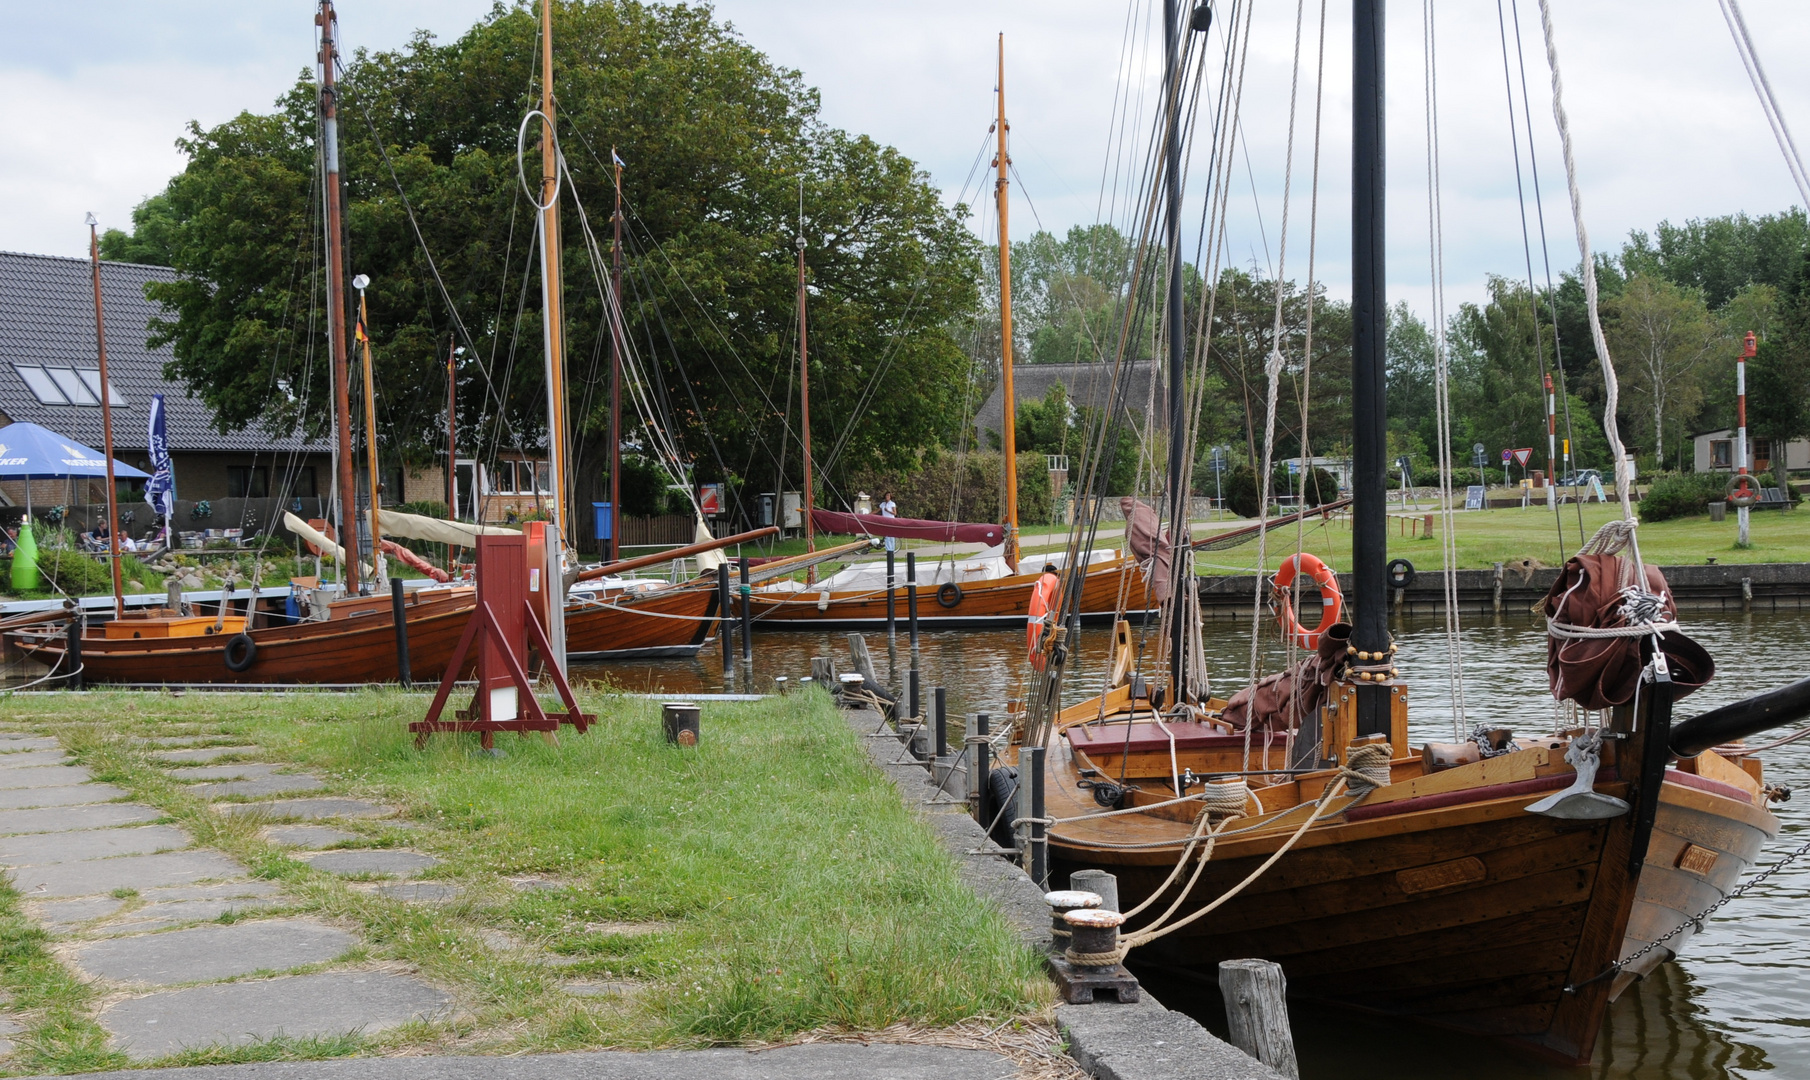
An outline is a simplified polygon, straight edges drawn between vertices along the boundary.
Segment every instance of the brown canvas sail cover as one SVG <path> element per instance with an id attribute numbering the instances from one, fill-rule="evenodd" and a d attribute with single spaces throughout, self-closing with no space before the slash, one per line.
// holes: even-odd
<path id="1" fill-rule="evenodd" d="M 1586 709 L 1601 710 L 1632 701 L 1654 636 L 1569 638 L 1548 636 L 1548 667 L 1551 692 L 1556 700 L 1573 700 Z M 1569 559 L 1541 607 L 1550 621 L 1575 627 L 1605 629 L 1629 626 L 1622 589 L 1623 559 L 1617 555 L 1585 554 Z M 1666 630 L 1658 638 L 1672 678 L 1674 701 L 1706 683 L 1714 674 L 1714 661 L 1698 643 L 1676 630 Z M 1660 620 L 1675 621 L 1676 607 L 1667 582 L 1656 566 L 1645 566 L 1646 591 L 1661 597 Z"/>
<path id="2" fill-rule="evenodd" d="M 852 535 L 866 535 L 930 541 L 968 543 L 996 546 L 1003 542 L 1004 527 L 996 524 L 976 524 L 892 517 L 875 514 L 857 514 L 815 509 L 811 511 L 813 525 L 821 532 Z"/>
<path id="3" fill-rule="evenodd" d="M 1259 730 L 1286 731 L 1293 729 L 1319 705 L 1348 649 L 1351 626 L 1341 623 L 1330 627 L 1321 637 L 1317 650 L 1307 654 L 1292 667 L 1262 679 L 1232 696 L 1220 718 L 1240 731 L 1250 722 Z"/>

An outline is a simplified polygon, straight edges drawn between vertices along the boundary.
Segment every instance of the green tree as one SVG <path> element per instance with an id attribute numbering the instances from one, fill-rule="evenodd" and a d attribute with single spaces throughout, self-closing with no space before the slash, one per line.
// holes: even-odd
<path id="1" fill-rule="evenodd" d="M 1606 333 L 1616 365 L 1624 403 L 1631 415 L 1644 415 L 1650 423 L 1652 459 L 1663 468 L 1668 449 L 1682 445 L 1682 432 L 1702 408 L 1705 362 L 1725 344 L 1721 329 L 1712 318 L 1699 293 L 1643 273 L 1629 279 L 1620 297 L 1608 307 Z"/>
<path id="2" fill-rule="evenodd" d="M 1621 253 L 1621 263 L 1627 275 L 1655 275 L 1681 288 L 1697 290 L 1711 309 L 1723 308 L 1745 285 L 1763 284 L 1782 289 L 1790 284 L 1806 251 L 1810 235 L 1810 221 L 1803 210 L 1793 207 L 1783 212 L 1752 217 L 1744 213 L 1689 220 L 1679 226 L 1663 220 L 1650 235 L 1641 231 L 1632 232 Z"/>
<path id="3" fill-rule="evenodd" d="M 795 218 L 803 179 L 811 317 L 812 425 L 821 486 L 831 487 L 866 463 L 904 464 L 955 425 L 968 361 L 960 330 L 976 311 L 979 260 L 963 207 L 945 208 L 925 175 L 895 150 L 821 122 L 817 94 L 698 7 L 568 0 L 555 7 L 560 144 L 569 168 L 562 211 L 568 374 L 580 502 L 597 496 L 606 453 L 607 351 L 601 279 L 588 251 L 607 252 L 611 147 L 623 158 L 628 243 L 623 298 L 637 394 L 697 468 L 697 477 L 796 487 L 801 469 L 794 439 L 786 478 L 773 477 L 796 406 Z M 484 449 L 544 442 L 544 384 L 532 209 L 517 180 L 516 128 L 539 97 L 534 9 L 516 0 L 444 45 L 424 33 L 396 52 L 360 53 L 346 63 L 340 114 L 350 273 L 368 274 L 385 452 L 430 456 L 444 432 L 444 361 L 456 310 L 469 353 L 458 386 L 459 428 Z M 175 350 L 169 373 L 194 387 L 227 431 L 255 423 L 280 431 L 325 429 L 328 399 L 318 254 L 315 88 L 305 76 L 270 115 L 245 114 L 207 131 L 192 125 L 182 144 L 188 167 L 135 212 L 133 234 L 109 236 L 109 255 L 163 262 L 179 270 L 178 281 L 150 288 L 169 314 L 155 332 Z M 413 236 L 411 207 L 439 276 Z M 632 423 L 625 435 L 630 446 L 651 446 Z"/>

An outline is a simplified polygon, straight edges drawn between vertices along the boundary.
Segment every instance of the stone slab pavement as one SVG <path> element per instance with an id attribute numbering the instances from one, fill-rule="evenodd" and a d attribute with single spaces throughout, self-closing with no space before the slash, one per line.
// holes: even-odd
<path id="1" fill-rule="evenodd" d="M 452 1057 L 372 1058 L 165 1069 L 156 1074 L 157 1080 L 927 1080 L 1010 1080 L 1017 1072 L 1011 1061 L 990 1052 L 915 1045 L 836 1043 L 819 1043 L 755 1051 L 737 1049 L 649 1052 L 602 1052 L 490 1058 L 469 1056 Z M 146 1080 L 143 1072 L 88 1073 L 89 1080 Z"/>

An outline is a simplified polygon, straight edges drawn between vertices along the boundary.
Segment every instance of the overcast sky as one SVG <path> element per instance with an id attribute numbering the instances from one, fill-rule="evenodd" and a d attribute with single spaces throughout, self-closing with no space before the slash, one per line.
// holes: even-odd
<path id="1" fill-rule="evenodd" d="M 1156 69 L 1136 59 L 1155 39 L 1126 27 L 1155 17 L 1152 2 L 929 0 L 885 4 L 844 0 L 721 0 L 715 9 L 756 46 L 821 90 L 826 121 L 888 142 L 919 162 L 950 200 L 988 190 L 973 169 L 994 109 L 996 34 L 1006 33 L 1008 106 L 1015 168 L 1013 235 L 1127 217 L 1125 209 L 1100 196 L 1116 103 L 1148 106 Z M 85 255 L 84 211 L 94 210 L 106 226 L 129 224 L 130 209 L 184 164 L 173 143 L 190 119 L 212 126 L 243 109 L 265 110 L 311 61 L 313 4 L 303 0 L 87 0 L 81 3 L 12 5 L 0 59 L 0 249 Z M 1715 0 L 1555 0 L 1558 40 L 1589 228 L 1596 248 L 1615 250 L 1631 228 L 1737 211 L 1769 213 L 1800 202 L 1731 43 Z M 1441 3 L 1438 37 L 1447 303 L 1479 296 L 1486 274 L 1526 274 L 1495 2 Z M 1231 191 L 1228 245 L 1233 262 L 1272 269 L 1279 252 L 1296 6 L 1260 3 L 1242 99 L 1245 137 Z M 1395 2 L 1389 20 L 1389 279 L 1391 295 L 1425 311 L 1429 288 L 1420 6 Z M 1316 275 L 1337 295 L 1349 294 L 1349 3 L 1329 3 Z M 1577 262 L 1535 0 L 1518 0 L 1545 221 L 1555 270 Z M 1810 4 L 1788 0 L 1747 0 L 1744 11 L 1788 120 L 1810 137 L 1810 80 L 1793 60 L 1810 50 Z M 395 48 L 417 27 L 451 38 L 489 9 L 491 0 L 342 0 L 340 21 L 348 47 Z M 1303 274 L 1308 232 L 1317 5 L 1307 4 L 1286 273 Z M 1198 217 L 1205 154 L 1188 196 Z M 1531 218 L 1536 276 L 1541 273 L 1537 218 Z M 973 223 L 991 239 L 991 213 Z"/>

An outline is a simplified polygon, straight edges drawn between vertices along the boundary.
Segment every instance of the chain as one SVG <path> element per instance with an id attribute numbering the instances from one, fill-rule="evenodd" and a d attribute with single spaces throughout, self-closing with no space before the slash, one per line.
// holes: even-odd
<path id="1" fill-rule="evenodd" d="M 1613 964 L 1597 975 L 1583 982 L 1565 986 L 1563 991 L 1572 995 L 1584 987 L 1614 975 L 1645 955 L 1653 951 L 1688 928 L 1701 932 L 1706 918 L 1801 857 L 1810 852 L 1809 840 L 1773 865 L 1743 882 L 1720 899 L 1630 955 Z"/>

